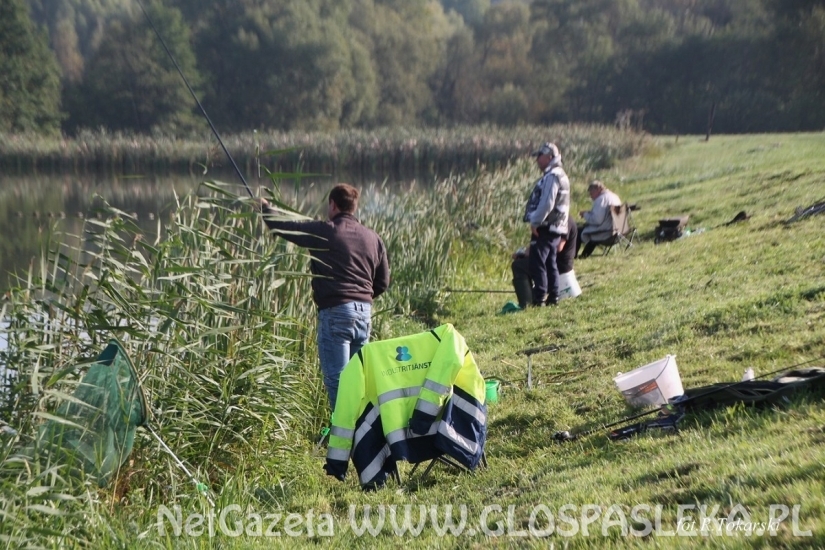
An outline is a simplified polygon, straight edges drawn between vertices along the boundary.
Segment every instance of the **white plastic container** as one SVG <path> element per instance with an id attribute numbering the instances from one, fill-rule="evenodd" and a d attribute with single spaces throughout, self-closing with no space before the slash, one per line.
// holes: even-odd
<path id="1" fill-rule="evenodd" d="M 630 405 L 638 407 L 661 405 L 667 404 L 669 399 L 684 394 L 684 391 L 674 356 L 668 355 L 665 358 L 623 374 L 621 373 L 614 378 L 617 388 Z"/>
<path id="2" fill-rule="evenodd" d="M 580 295 L 582 291 L 576 278 L 574 270 L 572 270 L 559 276 L 559 294 L 558 299 L 560 300 L 568 298 L 574 298 Z"/>

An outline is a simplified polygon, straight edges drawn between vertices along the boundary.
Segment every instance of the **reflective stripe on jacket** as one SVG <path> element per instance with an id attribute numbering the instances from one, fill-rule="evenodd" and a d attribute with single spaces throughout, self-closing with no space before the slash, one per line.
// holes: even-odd
<path id="1" fill-rule="evenodd" d="M 366 344 L 347 364 L 341 374 L 325 468 L 330 475 L 343 479 L 351 458 L 364 488 L 379 486 L 394 469 L 397 459 L 415 463 L 431 459 L 445 453 L 468 468 L 474 469 L 480 461 L 486 439 L 486 415 L 484 380 L 464 339 L 449 323 L 428 332 Z"/>

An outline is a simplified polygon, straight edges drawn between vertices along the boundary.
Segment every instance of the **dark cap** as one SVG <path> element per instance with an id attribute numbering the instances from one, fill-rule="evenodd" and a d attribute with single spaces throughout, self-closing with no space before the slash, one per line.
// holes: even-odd
<path id="1" fill-rule="evenodd" d="M 537 150 L 532 153 L 532 156 L 537 157 L 543 155 L 549 155 L 553 158 L 559 156 L 559 152 L 558 147 L 554 144 L 550 142 L 546 142 Z"/>

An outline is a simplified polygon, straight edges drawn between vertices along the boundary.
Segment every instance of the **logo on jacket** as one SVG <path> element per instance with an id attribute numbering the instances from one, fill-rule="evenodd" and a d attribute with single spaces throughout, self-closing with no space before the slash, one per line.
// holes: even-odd
<path id="1" fill-rule="evenodd" d="M 401 346 L 396 348 L 397 355 L 396 358 L 397 361 L 408 361 L 413 358 L 409 352 L 408 347 Z"/>

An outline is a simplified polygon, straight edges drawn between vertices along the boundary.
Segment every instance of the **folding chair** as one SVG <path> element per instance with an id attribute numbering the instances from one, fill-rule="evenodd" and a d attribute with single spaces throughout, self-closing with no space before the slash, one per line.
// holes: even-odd
<path id="1" fill-rule="evenodd" d="M 448 323 L 430 331 L 366 344 L 347 364 L 341 374 L 337 399 L 331 427 L 325 469 L 328 474 L 344 480 L 350 459 L 358 473 L 362 489 L 371 490 L 382 486 L 388 477 L 401 481 L 396 462 L 407 461 L 414 465 L 413 473 L 420 463 L 429 462 L 422 478 L 429 474 L 435 464 L 440 463 L 472 471 L 479 465 L 487 465 L 484 451 L 487 429 L 487 410 L 485 402 L 485 382 L 463 337 Z"/>
<path id="2" fill-rule="evenodd" d="M 444 464 L 453 468 L 464 471 L 469 469 L 446 456 L 442 455 L 431 460 L 420 477 L 421 481 L 425 480 L 428 475 L 435 465 L 439 463 Z M 486 453 L 482 452 L 480 463 L 481 466 L 485 468 L 488 466 L 486 458 Z M 409 475 L 413 476 L 418 467 L 426 461 L 421 461 L 423 462 L 414 463 Z M 396 470 L 394 476 L 397 482 L 401 483 L 400 476 Z"/>
<path id="3" fill-rule="evenodd" d="M 612 206 L 610 210 L 613 226 L 613 234 L 608 240 L 595 242 L 594 244 L 605 248 L 603 256 L 609 254 L 613 247 L 617 245 L 623 245 L 625 250 L 629 249 L 633 244 L 633 240 L 637 230 L 632 220 L 632 207 L 625 203 L 618 206 Z"/>

